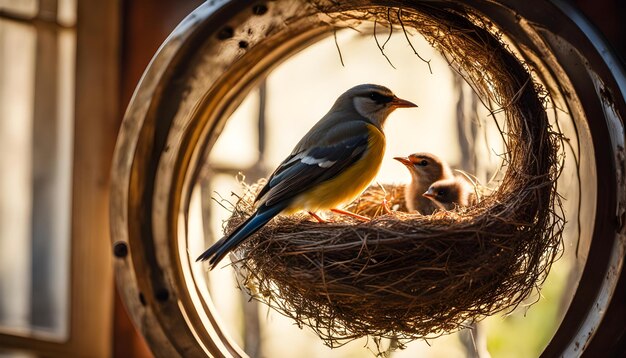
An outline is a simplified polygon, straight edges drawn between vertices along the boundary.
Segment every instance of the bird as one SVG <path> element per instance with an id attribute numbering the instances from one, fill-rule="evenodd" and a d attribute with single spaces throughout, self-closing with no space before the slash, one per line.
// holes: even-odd
<path id="1" fill-rule="evenodd" d="M 468 182 L 464 178 L 458 177 L 450 179 L 445 179 L 437 181 L 430 186 L 427 191 L 422 194 L 424 197 L 430 200 L 442 210 L 452 210 L 456 207 L 467 207 L 476 203 L 476 195 Z"/>
<path id="2" fill-rule="evenodd" d="M 209 269 L 212 270 L 227 254 L 280 213 L 289 214 L 304 210 L 315 216 L 316 211 L 329 209 L 341 212 L 337 207 L 354 200 L 364 191 L 376 175 L 381 165 L 385 149 L 386 141 L 383 129 L 387 117 L 397 108 L 418 107 L 412 102 L 399 98 L 389 89 L 383 86 L 374 84 L 363 84 L 354 87 L 339 96 L 327 114 L 322 117 L 304 136 L 297 144 L 290 154 L 274 171 L 255 198 L 255 212 L 229 234 L 224 236 L 198 257 L 196 261 L 209 261 Z"/>
<path id="3" fill-rule="evenodd" d="M 438 207 L 435 203 L 422 195 L 435 181 L 454 178 L 454 174 L 448 164 L 443 160 L 434 154 L 425 152 L 418 152 L 405 157 L 394 157 L 394 159 L 405 165 L 411 174 L 411 183 L 405 186 L 405 200 L 406 206 L 409 212 L 416 211 L 423 215 L 431 215 Z"/>

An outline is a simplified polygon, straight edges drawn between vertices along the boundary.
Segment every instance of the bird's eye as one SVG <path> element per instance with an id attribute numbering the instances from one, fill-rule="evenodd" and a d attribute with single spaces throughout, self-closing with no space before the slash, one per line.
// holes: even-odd
<path id="1" fill-rule="evenodd" d="M 426 166 L 428 165 L 428 161 L 424 159 L 422 160 L 417 164 L 420 166 Z"/>
<path id="2" fill-rule="evenodd" d="M 375 102 L 379 104 L 383 104 L 391 102 L 393 99 L 393 97 L 384 95 L 377 92 L 372 92 L 369 94 L 369 98 Z"/>
<path id="3" fill-rule="evenodd" d="M 438 196 L 445 196 L 447 193 L 448 192 L 444 189 L 440 189 L 437 193 Z"/>

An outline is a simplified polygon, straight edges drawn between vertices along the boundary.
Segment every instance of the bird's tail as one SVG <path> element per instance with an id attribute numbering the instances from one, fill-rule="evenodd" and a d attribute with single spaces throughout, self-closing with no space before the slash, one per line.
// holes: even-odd
<path id="1" fill-rule="evenodd" d="M 229 235 L 223 237 L 215 243 L 196 259 L 196 261 L 202 261 L 209 260 L 209 269 L 212 270 L 223 258 L 226 254 L 236 247 L 247 238 L 258 230 L 284 209 L 287 205 L 273 205 L 272 207 L 260 209 L 256 212 L 240 225 Z"/>

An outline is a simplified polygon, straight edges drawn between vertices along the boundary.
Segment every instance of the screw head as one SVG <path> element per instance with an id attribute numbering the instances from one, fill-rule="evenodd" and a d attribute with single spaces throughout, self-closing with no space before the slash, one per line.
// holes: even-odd
<path id="1" fill-rule="evenodd" d="M 128 245 L 125 243 L 127 242 L 119 241 L 113 244 L 113 252 L 115 257 L 120 258 L 125 258 L 128 254 Z"/>

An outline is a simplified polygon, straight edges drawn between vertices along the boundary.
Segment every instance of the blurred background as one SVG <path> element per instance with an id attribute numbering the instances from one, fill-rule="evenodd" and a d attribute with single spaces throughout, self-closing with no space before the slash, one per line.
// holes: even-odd
<path id="1" fill-rule="evenodd" d="M 0 0 L 0 235 L 0 357 L 43 356 L 128 357 L 151 357 L 150 350 L 132 325 L 115 289 L 112 273 L 108 229 L 108 188 L 110 164 L 117 132 L 130 97 L 149 60 L 172 29 L 201 2 L 188 0 L 135 0 L 96 2 L 69 0 Z M 193 257 L 221 234 L 222 221 L 230 214 L 211 198 L 242 192 L 234 176 L 242 172 L 248 183 L 266 175 L 290 152 L 294 144 L 330 107 L 339 94 L 358 83 L 378 83 L 389 87 L 397 94 L 418 104 L 420 108 L 394 112 L 386 127 L 389 144 L 378 181 L 382 183 L 401 183 L 409 181 L 408 171 L 390 158 L 424 150 L 442 156 L 454 167 L 473 173 L 485 184 L 497 168 L 501 143 L 488 112 L 444 61 L 417 33 L 410 39 L 429 65 L 412 54 L 402 33 L 396 32 L 385 47 L 390 65 L 368 33 L 348 30 L 336 34 L 343 64 L 332 36 L 302 51 L 272 72 L 259 88 L 252 91 L 231 118 L 209 158 L 194 195 L 189 220 L 190 252 Z M 564 257 L 555 264 L 539 297 L 531 297 L 532 307 L 524 306 L 509 315 L 496 315 L 481 322 L 472 337 L 467 331 L 426 342 L 411 343 L 406 350 L 394 353 L 392 357 L 530 357 L 539 355 L 557 327 L 576 286 L 580 266 L 584 259 L 574 254 L 580 227 L 577 216 L 580 184 L 573 162 L 579 148 L 573 148 L 566 153 L 568 161 L 560 183 L 568 220 Z M 298 329 L 287 319 L 247 300 L 236 287 L 230 269 L 216 270 L 209 275 L 199 266 L 196 273 L 213 293 L 222 288 L 212 296 L 230 335 L 252 356 L 271 357 L 309 356 L 372 357 L 371 342 L 357 341 L 337 350 L 328 350 L 311 331 Z M 626 29 L 619 14 L 626 15 L 625 6 L 616 0 L 590 1 L 573 1 L 594 22 L 622 56 L 626 53 Z M 572 131 L 567 114 L 550 111 L 553 121 L 559 120 L 567 137 Z M 378 28 L 380 42 L 387 40 L 387 29 Z"/>

